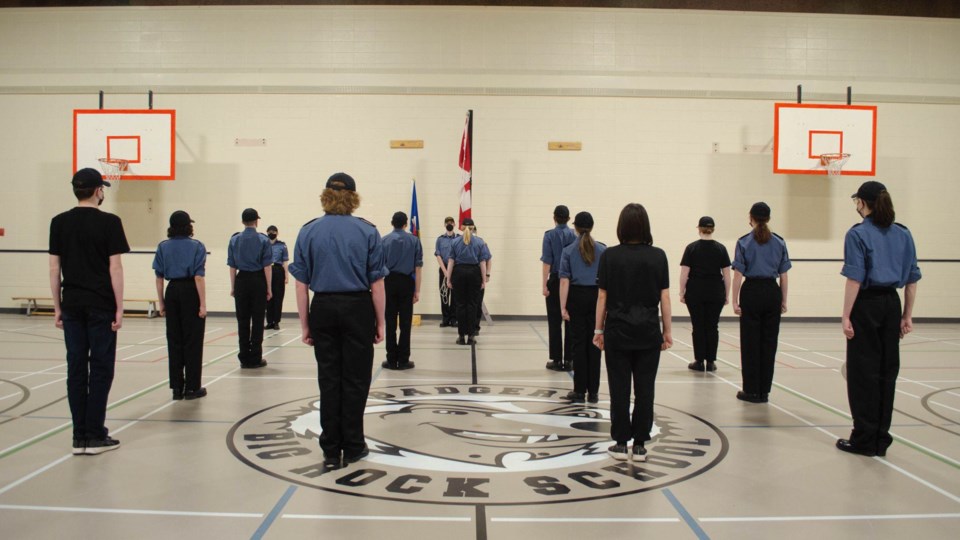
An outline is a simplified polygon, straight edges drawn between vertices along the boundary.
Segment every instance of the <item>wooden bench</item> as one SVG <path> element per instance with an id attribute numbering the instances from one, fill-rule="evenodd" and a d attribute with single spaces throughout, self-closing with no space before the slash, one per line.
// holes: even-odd
<path id="1" fill-rule="evenodd" d="M 157 299 L 123 299 L 125 316 L 153 318 L 159 315 L 156 304 Z M 52 315 L 54 314 L 52 297 L 26 296 L 20 296 L 18 297 L 12 297 L 12 301 L 26 302 L 26 315 Z M 128 313 L 127 307 L 130 303 L 145 303 L 147 308 L 145 313 L 137 312 L 132 312 Z"/>

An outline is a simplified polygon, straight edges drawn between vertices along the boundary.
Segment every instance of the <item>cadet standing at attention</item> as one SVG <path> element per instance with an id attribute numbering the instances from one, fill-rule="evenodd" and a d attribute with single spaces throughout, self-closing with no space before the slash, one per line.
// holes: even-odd
<path id="1" fill-rule="evenodd" d="M 398 211 L 392 217 L 391 223 L 395 230 L 384 237 L 382 243 L 386 265 L 389 272 L 384 281 L 386 298 L 385 316 L 387 333 L 386 337 L 387 359 L 381 364 L 385 369 L 403 370 L 415 367 L 415 363 L 410 361 L 410 339 L 413 314 L 413 305 L 418 302 L 423 262 L 423 251 L 419 237 L 405 231 L 408 220 L 406 213 Z M 397 335 L 398 318 L 399 320 L 399 342 Z"/>
<path id="2" fill-rule="evenodd" d="M 296 280 L 296 295 L 303 343 L 313 346 L 318 368 L 318 383 L 320 391 L 320 444 L 324 457 L 324 466 L 333 469 L 359 460 L 370 454 L 364 436 L 363 417 L 370 386 L 375 344 L 383 341 L 385 332 L 385 298 L 384 279 L 387 274 L 380 235 L 372 223 L 351 215 L 360 205 L 354 178 L 344 173 L 336 173 L 329 178 L 321 195 L 321 201 L 325 215 L 306 223 L 298 234 L 290 271 Z"/>
<path id="3" fill-rule="evenodd" d="M 266 366 L 267 362 L 262 357 L 263 328 L 261 324 L 264 318 L 266 304 L 272 296 L 270 288 L 272 277 L 272 256 L 270 243 L 267 237 L 257 232 L 256 228 L 260 218 L 256 209 L 248 208 L 242 212 L 242 221 L 245 227 L 243 231 L 232 235 L 228 246 L 227 263 L 230 268 L 231 295 L 235 300 L 236 315 L 238 322 L 239 351 L 238 356 L 242 368 L 258 368 Z"/>
<path id="4" fill-rule="evenodd" d="M 456 343 L 460 345 L 471 345 L 476 343 L 475 334 L 478 325 L 477 315 L 481 294 L 488 278 L 487 265 L 492 256 L 483 239 L 475 235 L 475 226 L 472 218 L 465 218 L 462 223 L 464 234 L 456 239 L 451 249 L 448 261 L 447 273 L 450 277 L 447 286 L 456 291 L 456 308 L 459 336 Z"/>
<path id="5" fill-rule="evenodd" d="M 542 247 L 542 293 L 546 300 L 548 324 L 549 360 L 545 368 L 557 371 L 572 371 L 572 362 L 569 358 L 569 339 L 566 339 L 569 324 L 562 319 L 559 290 L 559 277 L 558 273 L 563 249 L 577 240 L 575 233 L 566 225 L 570 218 L 569 209 L 564 205 L 559 205 L 554 208 L 553 216 L 555 227 L 544 233 Z"/>
<path id="6" fill-rule="evenodd" d="M 194 233 L 193 221 L 187 212 L 179 210 L 170 215 L 167 234 L 168 238 L 158 245 L 152 267 L 155 271 L 160 315 L 165 317 L 169 367 L 169 380 L 174 400 L 202 398 L 207 395 L 207 390 L 201 386 L 203 345 L 206 312 L 205 291 L 205 275 L 206 247 L 200 242 L 192 238 Z M 164 280 L 170 281 L 164 294 Z"/>
<path id="7" fill-rule="evenodd" d="M 883 184 L 875 181 L 863 183 L 853 196 L 857 211 L 864 220 L 846 233 L 842 274 L 847 278 L 842 315 L 842 329 L 847 341 L 846 357 L 848 398 L 854 426 L 849 439 L 839 439 L 835 445 L 842 451 L 869 456 L 884 456 L 893 440 L 889 432 L 892 416 L 896 382 L 900 366 L 899 340 L 912 331 L 912 314 L 920 273 L 913 237 L 906 227 L 894 222 L 895 214 L 891 197 Z M 897 292 L 897 288 L 904 288 L 903 307 Z"/>
<path id="8" fill-rule="evenodd" d="M 447 288 L 446 283 L 449 277 L 446 273 L 449 254 L 453 243 L 460 235 L 455 232 L 455 218 L 447 216 L 444 221 L 445 232 L 436 239 L 435 252 L 439 267 L 439 287 L 441 303 L 441 319 L 440 327 L 456 327 L 457 325 L 452 289 Z"/>
<path id="9" fill-rule="evenodd" d="M 267 235 L 270 241 L 272 257 L 271 299 L 267 302 L 266 311 L 266 322 L 264 329 L 281 330 L 279 325 L 282 315 L 283 302 L 285 294 L 285 287 L 288 282 L 287 267 L 289 258 L 287 246 L 284 242 L 278 239 L 278 228 L 274 225 L 267 227 Z"/>

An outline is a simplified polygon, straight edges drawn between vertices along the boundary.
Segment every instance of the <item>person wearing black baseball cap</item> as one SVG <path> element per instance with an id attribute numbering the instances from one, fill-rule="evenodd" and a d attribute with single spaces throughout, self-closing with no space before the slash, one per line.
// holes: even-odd
<path id="1" fill-rule="evenodd" d="M 576 242 L 577 236 L 567 225 L 571 215 L 566 205 L 557 205 L 553 212 L 554 228 L 546 231 L 543 236 L 541 262 L 542 260 L 542 293 L 545 298 L 547 311 L 549 360 L 545 368 L 556 371 L 569 371 L 573 370 L 572 361 L 568 358 L 570 345 L 569 339 L 565 339 L 570 325 L 563 320 L 560 306 L 559 283 L 559 266 L 563 249 Z"/>
<path id="2" fill-rule="evenodd" d="M 279 229 L 274 225 L 270 225 L 267 229 L 267 236 L 270 242 L 272 259 L 271 280 L 271 298 L 267 303 L 265 313 L 266 319 L 264 329 L 280 330 L 280 321 L 282 317 L 283 302 L 285 295 L 285 288 L 288 281 L 288 274 L 287 269 L 289 257 L 287 245 L 282 241 L 278 239 Z"/>
<path id="3" fill-rule="evenodd" d="M 423 261 L 423 252 L 420 238 L 406 231 L 408 217 L 403 211 L 397 211 L 392 217 L 391 224 L 395 229 L 382 239 L 385 260 L 389 273 L 384 280 L 386 300 L 385 310 L 387 359 L 381 365 L 386 369 L 406 370 L 415 367 L 415 363 L 410 361 L 410 343 L 414 304 L 418 302 L 421 282 Z M 399 340 L 397 333 L 399 325 Z"/>
<path id="4" fill-rule="evenodd" d="M 844 262 L 841 273 L 846 279 L 842 318 L 842 331 L 847 339 L 846 354 L 846 377 L 849 404 L 853 422 L 851 436 L 836 442 L 837 448 L 846 452 L 870 456 L 884 456 L 893 440 L 889 432 L 900 364 L 899 340 L 912 331 L 912 311 L 921 274 L 918 264 L 914 240 L 906 227 L 895 222 L 895 214 L 891 196 L 883 184 L 876 181 L 869 181 L 862 184 L 852 197 L 862 221 L 849 229 L 844 241 Z M 900 287 L 904 289 L 902 308 L 897 291 Z"/>
<path id="5" fill-rule="evenodd" d="M 242 211 L 241 220 L 244 226 L 244 230 L 233 235 L 229 241 L 227 253 L 227 263 L 230 269 L 231 294 L 235 301 L 236 316 L 238 323 L 239 360 L 242 368 L 251 369 L 265 367 L 267 363 L 263 356 L 262 348 L 264 329 L 263 324 L 267 303 L 272 297 L 272 249 L 268 238 L 256 230 L 260 217 L 256 209 L 248 208 Z"/>
<path id="6" fill-rule="evenodd" d="M 158 245 L 152 267 L 155 272 L 159 312 L 165 317 L 169 367 L 169 382 L 174 400 L 202 398 L 207 395 L 207 390 L 201 386 L 203 347 L 206 311 L 205 292 L 205 275 L 206 249 L 203 243 L 192 238 L 194 233 L 193 221 L 186 211 L 179 210 L 172 213 L 169 219 L 168 238 Z M 164 280 L 169 282 L 164 293 Z"/>
<path id="7" fill-rule="evenodd" d="M 64 331 L 67 367 L 67 397 L 73 421 L 73 455 L 95 455 L 118 448 L 119 441 L 109 436 L 105 423 L 106 408 L 115 370 L 117 334 L 123 323 L 123 295 L 124 281 L 121 255 L 130 251 L 121 220 L 118 216 L 98 209 L 105 199 L 104 188 L 110 186 L 96 169 L 84 168 L 76 172 L 71 181 L 73 192 L 78 201 L 76 207 L 51 219 L 49 242 L 50 268 L 50 287 L 54 308 L 54 325 Z"/>
<path id="8" fill-rule="evenodd" d="M 694 362 L 689 363 L 688 368 L 695 371 L 716 371 L 716 358 L 719 341 L 718 323 L 723 307 L 729 302 L 731 261 L 724 245 L 712 239 L 715 223 L 712 217 L 702 216 L 697 225 L 700 238 L 686 247 L 680 263 L 681 269 L 679 284 L 679 292 L 680 302 L 686 304 L 691 319 Z"/>
<path id="9" fill-rule="evenodd" d="M 753 403 L 766 403 L 772 386 L 781 315 L 787 311 L 788 271 L 792 266 L 784 239 L 771 232 L 768 226 L 771 214 L 771 208 L 764 202 L 756 202 L 749 211 L 749 222 L 754 231 L 743 236 L 737 241 L 733 266 L 732 300 L 734 312 L 740 317 L 740 325 L 742 390 L 737 393 L 737 399 Z"/>

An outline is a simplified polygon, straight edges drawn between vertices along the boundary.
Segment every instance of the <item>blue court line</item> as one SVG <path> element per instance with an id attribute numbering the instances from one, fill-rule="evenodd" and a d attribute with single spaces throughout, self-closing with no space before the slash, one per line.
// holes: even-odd
<path id="1" fill-rule="evenodd" d="M 692 530 L 699 540 L 708 540 L 710 538 L 680 502 L 669 489 L 663 489 L 662 492 L 678 513 Z"/>
<path id="2" fill-rule="evenodd" d="M 291 485 L 281 497 L 253 535 L 250 540 L 261 540 L 277 518 L 289 500 L 297 489 L 297 485 Z"/>

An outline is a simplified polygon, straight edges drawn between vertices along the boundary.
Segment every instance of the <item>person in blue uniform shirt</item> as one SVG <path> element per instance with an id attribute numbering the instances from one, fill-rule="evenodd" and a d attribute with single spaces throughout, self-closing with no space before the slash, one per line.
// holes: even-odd
<path id="1" fill-rule="evenodd" d="M 688 369 L 696 371 L 716 371 L 716 361 L 719 338 L 718 324 L 723 307 L 729 302 L 731 262 L 726 248 L 720 243 L 712 239 L 715 223 L 712 217 L 704 216 L 698 221 L 699 240 L 691 243 L 686 247 L 680 263 L 681 269 L 679 284 L 680 302 L 686 304 L 691 320 L 694 361 L 688 364 Z"/>
<path id="2" fill-rule="evenodd" d="M 193 221 L 187 212 L 179 210 L 172 213 L 169 219 L 168 238 L 158 245 L 152 267 L 155 271 L 159 312 L 165 317 L 169 368 L 169 381 L 174 400 L 202 398 L 207 395 L 207 390 L 201 386 L 203 347 L 206 314 L 205 281 L 206 247 L 200 242 L 192 238 L 194 233 Z M 164 293 L 164 281 L 169 282 Z"/>
<path id="3" fill-rule="evenodd" d="M 554 208 L 553 217 L 555 227 L 545 232 L 543 236 L 541 262 L 542 260 L 542 293 L 546 300 L 548 328 L 549 361 L 546 365 L 547 369 L 558 371 L 569 371 L 574 368 L 569 360 L 569 340 L 565 338 L 569 324 L 563 320 L 560 306 L 559 289 L 559 270 L 560 260 L 563 249 L 578 240 L 575 234 L 567 225 L 570 216 L 569 209 L 564 205 L 559 205 Z"/>
<path id="4" fill-rule="evenodd" d="M 287 267 L 289 256 L 286 244 L 278 238 L 278 228 L 274 225 L 267 227 L 267 236 L 270 242 L 272 258 L 271 277 L 271 297 L 266 306 L 266 322 L 264 329 L 280 330 L 279 324 L 282 317 L 283 302 L 285 294 L 285 287 L 288 282 Z"/>
<path id="5" fill-rule="evenodd" d="M 405 230 L 408 222 L 407 214 L 398 211 L 392 217 L 391 224 L 395 229 L 383 238 L 382 245 L 387 268 L 389 272 L 384 281 L 386 298 L 385 304 L 387 358 L 381 365 L 387 369 L 405 370 L 415 367 L 415 363 L 410 361 L 410 343 L 413 307 L 419 300 L 423 259 L 422 245 L 419 238 Z M 399 321 L 399 340 L 397 335 Z"/>
<path id="6" fill-rule="evenodd" d="M 385 292 L 384 279 L 388 274 L 380 235 L 372 223 L 351 215 L 360 205 L 355 179 L 343 172 L 330 176 L 321 195 L 324 215 L 305 224 L 299 232 L 294 250 L 294 261 L 289 268 L 296 281 L 296 296 L 303 343 L 313 347 L 318 369 L 318 384 L 320 392 L 320 428 L 319 444 L 323 452 L 325 467 L 334 468 L 358 461 L 370 453 L 365 441 L 363 417 L 371 380 L 375 344 L 383 341 L 385 332 Z"/>
<path id="7" fill-rule="evenodd" d="M 566 397 L 574 403 L 583 403 L 585 399 L 591 403 L 598 403 L 601 366 L 601 351 L 593 343 L 593 339 L 596 320 L 596 305 L 598 296 L 597 275 L 599 260 L 606 248 L 605 244 L 595 241 L 591 235 L 594 221 L 590 212 L 579 212 L 574 219 L 574 227 L 579 240 L 563 249 L 559 268 L 560 286 L 560 300 L 563 320 L 570 322 L 570 352 L 574 373 L 574 388 Z"/>
<path id="8" fill-rule="evenodd" d="M 268 238 L 256 231 L 260 216 L 254 208 L 247 208 L 242 213 L 241 218 L 245 228 L 231 237 L 227 253 L 227 263 L 230 269 L 231 296 L 235 299 L 236 316 L 238 323 L 239 359 L 242 368 L 259 368 L 267 365 L 266 360 L 262 358 L 263 327 L 261 323 L 264 319 L 266 304 L 272 297 L 271 287 L 272 275 L 272 250 Z"/>
<path id="9" fill-rule="evenodd" d="M 768 225 L 771 214 L 770 206 L 763 202 L 757 202 L 750 208 L 749 222 L 754 231 L 743 236 L 737 241 L 733 266 L 734 272 L 731 297 L 734 311 L 740 318 L 740 325 L 742 390 L 736 394 L 739 400 L 755 403 L 766 403 L 772 386 L 781 315 L 787 311 L 788 286 L 787 272 L 792 266 L 784 239 L 771 232 Z"/>
<path id="10" fill-rule="evenodd" d="M 848 398 L 853 422 L 853 429 L 848 439 L 839 439 L 835 445 L 842 451 L 870 456 L 884 456 L 893 440 L 889 432 L 892 416 L 896 382 L 900 366 L 899 341 L 913 330 L 912 315 L 920 274 L 914 241 L 908 229 L 896 222 L 892 197 L 883 184 L 874 180 L 863 183 L 853 197 L 857 211 L 864 220 L 847 231 L 844 244 L 844 263 L 841 274 L 847 278 L 843 303 L 842 330 L 847 340 L 846 357 Z M 904 289 L 902 308 L 897 291 L 900 287 Z"/>
<path id="11" fill-rule="evenodd" d="M 475 333 L 478 325 L 477 316 L 481 290 L 486 286 L 487 276 L 487 263 L 492 257 L 483 239 L 475 235 L 474 220 L 466 217 L 463 221 L 463 235 L 457 238 L 453 244 L 448 261 L 447 273 L 449 276 L 447 286 L 455 291 L 456 309 L 459 336 L 456 343 L 460 345 L 476 344 Z"/>
<path id="12" fill-rule="evenodd" d="M 440 327 L 457 327 L 453 296 L 453 291 L 447 288 L 446 284 L 448 276 L 446 274 L 450 250 L 454 241 L 460 236 L 455 230 L 455 221 L 453 217 L 447 216 L 444 221 L 445 232 L 436 239 L 434 254 L 437 260 L 439 269 L 439 287 L 441 303 L 441 320 Z"/>

